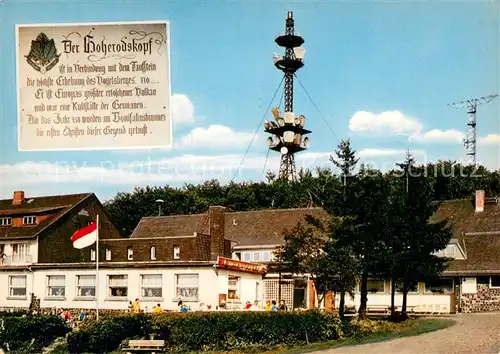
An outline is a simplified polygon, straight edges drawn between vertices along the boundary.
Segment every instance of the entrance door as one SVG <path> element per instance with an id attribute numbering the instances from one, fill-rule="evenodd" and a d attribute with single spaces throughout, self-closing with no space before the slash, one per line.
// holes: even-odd
<path id="1" fill-rule="evenodd" d="M 294 289 L 293 302 L 293 307 L 294 309 L 301 308 L 306 308 L 306 289 L 300 288 L 296 288 Z"/>
<path id="2" fill-rule="evenodd" d="M 294 309 L 299 308 L 307 308 L 307 279 L 303 278 L 298 278 L 294 280 L 293 307 Z"/>

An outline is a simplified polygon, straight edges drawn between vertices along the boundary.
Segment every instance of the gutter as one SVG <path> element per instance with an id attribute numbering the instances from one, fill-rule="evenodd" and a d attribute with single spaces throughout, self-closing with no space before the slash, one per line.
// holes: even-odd
<path id="1" fill-rule="evenodd" d="M 486 231 L 482 232 L 465 232 L 464 235 L 467 236 L 471 236 L 488 235 L 500 235 L 500 231 Z"/>
<path id="2" fill-rule="evenodd" d="M 196 238 L 196 236 L 190 235 L 182 235 L 180 236 L 169 236 L 149 237 L 131 237 L 127 238 L 121 237 L 123 238 L 103 239 L 99 239 L 99 242 L 123 241 L 130 241 L 151 240 L 160 240 L 169 239 L 190 238 Z"/>
<path id="3" fill-rule="evenodd" d="M 205 267 L 214 265 L 214 261 L 204 261 L 182 262 L 162 262 L 164 261 L 154 262 L 149 261 L 147 262 L 99 262 L 99 268 L 127 268 L 131 269 L 138 268 L 144 268 L 167 267 L 171 268 L 178 267 Z M 95 262 L 83 262 L 79 263 L 41 263 L 25 265 L 9 266 L 0 266 L 0 274 L 2 271 L 17 270 L 25 270 L 29 268 L 34 269 L 84 269 L 88 268 L 95 269 Z"/>
<path id="4" fill-rule="evenodd" d="M 237 246 L 239 245 L 233 246 L 234 251 L 235 250 L 258 249 L 275 249 L 275 248 L 280 246 L 280 244 L 270 244 L 272 245 L 266 244 L 268 245 L 246 245 L 248 246 L 243 245 Z"/>
<path id="5" fill-rule="evenodd" d="M 444 270 L 443 275 L 448 276 L 459 276 L 463 275 L 480 276 L 485 276 L 495 274 L 495 275 L 500 274 L 500 269 L 496 269 L 498 270 L 489 270 L 469 271 L 445 271 Z"/>

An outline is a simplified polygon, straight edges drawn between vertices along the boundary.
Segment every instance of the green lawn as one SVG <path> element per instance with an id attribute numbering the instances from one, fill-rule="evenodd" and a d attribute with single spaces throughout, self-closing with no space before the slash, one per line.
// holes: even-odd
<path id="1" fill-rule="evenodd" d="M 358 338 L 348 338 L 340 340 L 328 342 L 316 343 L 304 346 L 292 348 L 281 352 L 292 354 L 293 353 L 305 353 L 319 350 L 330 349 L 345 346 L 377 342 L 403 337 L 420 335 L 426 333 L 450 327 L 456 323 L 453 319 L 424 319 L 419 319 L 409 320 L 398 329 L 394 331 L 381 332 Z"/>

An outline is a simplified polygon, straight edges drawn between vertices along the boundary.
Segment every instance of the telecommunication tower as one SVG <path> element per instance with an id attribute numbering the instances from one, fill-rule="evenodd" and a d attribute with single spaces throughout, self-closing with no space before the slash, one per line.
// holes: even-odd
<path id="1" fill-rule="evenodd" d="M 477 135 L 476 131 L 477 121 L 476 119 L 477 105 L 487 103 L 500 95 L 494 94 L 489 96 L 474 98 L 449 104 L 451 106 L 455 108 L 460 108 L 467 107 L 467 127 L 466 138 L 463 143 L 466 151 L 466 155 L 467 163 L 475 165 L 476 163 L 476 145 Z"/>
<path id="2" fill-rule="evenodd" d="M 307 149 L 310 141 L 307 137 L 303 139 L 303 136 L 312 132 L 304 129 L 305 119 L 304 115 L 295 116 L 293 108 L 293 86 L 294 76 L 297 71 L 304 66 L 303 59 L 306 50 L 300 46 L 304 43 L 304 38 L 295 33 L 293 14 L 292 12 L 288 12 L 286 20 L 285 33 L 276 37 L 275 42 L 281 47 L 285 47 L 285 56 L 281 56 L 275 53 L 273 55 L 274 66 L 284 73 L 284 111 L 282 115 L 277 107 L 271 110 L 275 121 L 264 121 L 264 129 L 266 133 L 273 134 L 267 141 L 270 149 L 281 153 L 281 157 L 279 173 L 279 178 L 287 180 L 295 180 L 296 175 L 294 154 Z"/>

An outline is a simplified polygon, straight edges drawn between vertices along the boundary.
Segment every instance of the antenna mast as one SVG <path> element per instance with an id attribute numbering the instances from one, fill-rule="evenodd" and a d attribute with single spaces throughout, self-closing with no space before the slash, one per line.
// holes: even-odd
<path id="1" fill-rule="evenodd" d="M 304 42 L 304 38 L 295 33 L 293 13 L 288 11 L 286 22 L 285 33 L 276 37 L 275 42 L 281 47 L 285 47 L 285 57 L 281 56 L 275 53 L 273 56 L 274 66 L 284 73 L 284 113 L 281 117 L 279 108 L 273 108 L 272 113 L 274 117 L 274 121 L 266 121 L 264 124 L 264 131 L 274 136 L 268 138 L 268 144 L 270 149 L 281 153 L 281 157 L 279 174 L 279 178 L 286 180 L 296 180 L 296 175 L 294 153 L 305 150 L 309 145 L 309 137 L 302 140 L 302 136 L 312 132 L 304 129 L 305 121 L 305 117 L 301 115 L 297 117 L 293 112 L 293 79 L 296 71 L 303 67 L 303 58 L 306 51 L 301 46 Z"/>
<path id="2" fill-rule="evenodd" d="M 456 108 L 460 108 L 467 107 L 467 128 L 466 139 L 464 140 L 464 144 L 466 152 L 467 163 L 475 165 L 476 163 L 476 142 L 477 138 L 476 127 L 477 123 L 476 118 L 477 105 L 481 104 L 485 104 L 489 102 L 500 95 L 496 94 L 487 96 L 474 98 L 449 104 L 449 106 Z"/>

